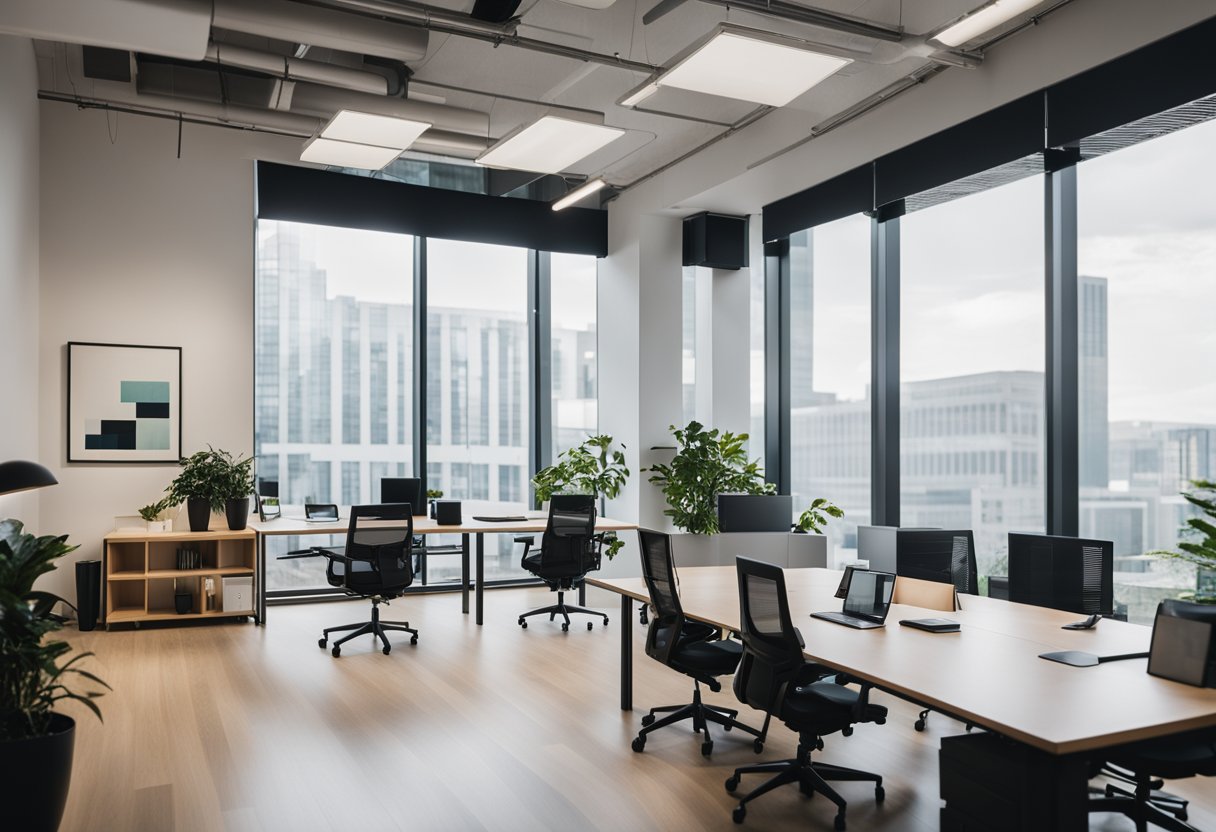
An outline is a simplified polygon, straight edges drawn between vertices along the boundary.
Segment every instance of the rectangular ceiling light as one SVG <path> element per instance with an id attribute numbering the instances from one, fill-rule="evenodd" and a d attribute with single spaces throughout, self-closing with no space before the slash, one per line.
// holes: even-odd
<path id="1" fill-rule="evenodd" d="M 996 0 L 963 18 L 930 38 L 950 47 L 957 47 L 974 39 L 1039 4 L 1043 0 Z"/>
<path id="2" fill-rule="evenodd" d="M 343 109 L 334 115 L 320 134 L 323 138 L 396 149 L 402 151 L 410 147 L 432 124 L 389 116 Z"/>
<path id="3" fill-rule="evenodd" d="M 557 211 L 562 210 L 597 192 L 606 186 L 606 182 L 601 178 L 596 178 L 586 182 L 582 185 L 563 196 L 552 204 L 552 210 Z"/>
<path id="4" fill-rule="evenodd" d="M 625 134 L 626 130 L 551 116 L 545 116 L 525 128 L 501 140 L 480 156 L 476 162 L 487 166 L 554 174 L 562 171 Z"/>
<path id="5" fill-rule="evenodd" d="M 847 58 L 816 52 L 796 41 L 762 33 L 746 34 L 732 30 L 723 30 L 664 72 L 655 82 L 660 86 L 668 86 L 777 107 L 784 106 L 852 61 Z"/>
<path id="6" fill-rule="evenodd" d="M 396 148 L 389 148 L 335 140 L 318 136 L 306 141 L 301 154 L 301 161 L 334 166 L 373 170 L 380 170 L 398 157 L 402 151 Z"/>

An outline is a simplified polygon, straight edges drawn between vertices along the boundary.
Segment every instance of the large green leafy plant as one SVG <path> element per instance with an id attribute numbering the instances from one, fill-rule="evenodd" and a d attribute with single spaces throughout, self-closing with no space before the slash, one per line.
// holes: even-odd
<path id="1" fill-rule="evenodd" d="M 562 452 L 555 464 L 539 471 L 532 480 L 538 502 L 548 501 L 556 493 L 589 494 L 614 500 L 619 495 L 630 474 L 623 451 L 624 445 L 619 449 L 612 449 L 613 437 L 609 435 L 596 435 L 588 438 L 578 446 Z M 605 552 L 610 561 L 624 545 L 613 531 L 604 534 Z"/>
<path id="2" fill-rule="evenodd" d="M 803 511 L 794 525 L 795 530 L 816 534 L 821 533 L 826 527 L 831 518 L 840 518 L 844 516 L 844 511 L 825 498 L 815 498 L 807 509 Z"/>
<path id="3" fill-rule="evenodd" d="M 1182 538 L 1178 545 L 1178 551 L 1158 551 L 1151 554 L 1161 554 L 1188 562 L 1202 569 L 1216 572 L 1216 481 L 1199 479 L 1191 481 L 1192 491 L 1182 493 L 1183 498 L 1201 510 L 1204 515 L 1189 518 L 1181 530 Z M 1216 601 L 1216 597 L 1211 597 L 1205 593 L 1202 601 Z"/>
<path id="4" fill-rule="evenodd" d="M 181 472 L 166 489 L 173 503 L 179 504 L 191 498 L 206 499 L 212 511 L 223 510 L 226 499 L 237 499 L 253 493 L 254 481 L 252 470 L 252 458 L 234 458 L 230 452 L 213 448 L 209 446 L 207 450 L 199 451 L 181 460 Z"/>
<path id="5" fill-rule="evenodd" d="M 649 469 L 653 474 L 648 480 L 662 489 L 669 507 L 664 513 L 672 518 L 678 528 L 697 534 L 713 534 L 719 531 L 716 500 L 718 495 L 726 493 L 775 494 L 777 487 L 764 481 L 764 473 L 757 460 L 749 461 L 745 450 L 749 434 L 706 429 L 694 419 L 683 428 L 669 426 L 679 447 L 670 464 L 655 464 Z"/>
<path id="6" fill-rule="evenodd" d="M 32 589 L 36 578 L 55 569 L 54 560 L 78 547 L 66 545 L 66 535 L 37 537 L 24 532 L 21 522 L 11 519 L 0 522 L 0 741 L 24 739 L 44 735 L 48 732 L 53 708 L 60 700 L 74 700 L 83 704 L 101 718 L 100 710 L 94 700 L 103 694 L 100 690 L 78 692 L 69 683 L 82 679 L 109 690 L 108 685 L 93 674 L 79 668 L 77 664 L 92 653 L 78 653 L 66 661 L 60 662 L 71 650 L 69 643 L 44 639 L 47 635 L 61 629 L 61 621 L 50 612 L 56 603 L 68 603 L 56 595 Z"/>

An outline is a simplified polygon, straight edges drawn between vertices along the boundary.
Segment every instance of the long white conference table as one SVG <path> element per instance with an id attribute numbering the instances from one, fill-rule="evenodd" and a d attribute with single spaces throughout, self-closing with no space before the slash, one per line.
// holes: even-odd
<path id="1" fill-rule="evenodd" d="M 1093 630 L 1072 631 L 1060 629 L 1079 615 L 978 596 L 960 596 L 961 611 L 947 612 L 893 603 L 884 629 L 857 630 L 810 617 L 811 612 L 841 609 L 841 600 L 833 597 L 842 573 L 834 569 L 785 569 L 791 616 L 805 639 L 805 658 L 845 672 L 885 690 L 1043 751 L 1061 763 L 1061 776 L 1087 778 L 1080 764 L 1090 751 L 1216 725 L 1216 691 L 1172 682 L 1146 673 L 1146 659 L 1114 661 L 1083 669 L 1038 658 L 1044 652 L 1075 649 L 1106 657 L 1149 651 L 1150 627 L 1103 619 Z M 733 632 L 740 630 L 737 578 L 734 566 L 684 568 L 679 571 L 680 602 L 687 616 Z M 624 621 L 636 600 L 649 600 L 642 578 L 589 578 L 586 583 L 620 594 Z M 632 709 L 632 632 L 621 627 L 621 709 Z M 961 622 L 960 633 L 936 634 L 898 625 L 901 619 L 947 617 Z M 1062 761 L 1074 761 L 1067 774 Z"/>
<path id="2" fill-rule="evenodd" d="M 475 602 L 476 624 L 481 625 L 483 621 L 484 554 L 484 535 L 489 534 L 543 534 L 547 525 L 547 517 L 541 516 L 520 521 L 496 522 L 484 522 L 468 519 L 457 525 L 439 525 L 434 519 L 417 515 L 413 520 L 413 535 L 461 534 L 461 571 L 462 612 L 468 615 L 470 590 L 472 585 Z M 347 534 L 349 521 L 344 517 L 340 520 L 329 522 L 311 522 L 302 518 L 284 517 L 266 521 L 252 519 L 249 524 L 257 536 L 257 562 L 255 620 L 264 626 L 266 620 L 266 563 L 268 538 L 276 536 L 343 535 Z M 596 532 L 623 531 L 637 528 L 636 524 L 599 517 L 596 524 Z M 474 580 L 470 581 L 471 561 L 475 574 Z M 350 510 L 344 506 L 342 510 L 344 515 Z M 474 548 L 470 550 L 471 535 Z"/>

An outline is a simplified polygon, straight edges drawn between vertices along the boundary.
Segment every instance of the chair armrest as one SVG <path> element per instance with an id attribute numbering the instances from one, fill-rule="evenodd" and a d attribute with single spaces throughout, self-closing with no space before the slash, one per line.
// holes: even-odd
<path id="1" fill-rule="evenodd" d="M 799 629 L 795 627 L 793 632 L 796 634 L 799 644 L 801 648 L 805 649 L 805 641 Z"/>
<path id="2" fill-rule="evenodd" d="M 317 557 L 321 556 L 320 552 L 310 548 L 310 549 L 290 551 L 283 555 L 276 557 L 276 560 L 298 559 L 312 557 Z"/>
<path id="3" fill-rule="evenodd" d="M 518 535 L 514 537 L 514 543 L 518 543 L 525 544 L 529 546 L 534 545 L 535 541 L 535 535 Z"/>

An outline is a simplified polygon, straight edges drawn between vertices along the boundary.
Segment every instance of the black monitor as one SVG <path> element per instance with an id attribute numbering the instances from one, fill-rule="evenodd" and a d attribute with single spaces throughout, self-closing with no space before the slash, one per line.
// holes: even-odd
<path id="1" fill-rule="evenodd" d="M 415 516 L 425 516 L 427 512 L 427 502 L 422 492 L 422 482 L 420 478 L 386 478 L 381 478 L 381 503 L 388 504 L 407 503 L 411 505 L 411 513 Z"/>
<path id="2" fill-rule="evenodd" d="M 717 499 L 717 507 L 720 532 L 789 532 L 792 524 L 793 506 L 791 495 L 766 495 L 720 494 Z"/>
<path id="3" fill-rule="evenodd" d="M 1094 614 L 1110 615 L 1114 612 L 1113 591 L 1113 542 L 1043 534 L 1010 532 L 1008 536 L 1008 597 L 1010 601 L 1089 615 Z"/>
<path id="4" fill-rule="evenodd" d="M 899 576 L 943 583 L 953 584 L 959 593 L 978 595 L 978 578 L 973 534 L 971 530 L 901 529 L 896 532 L 896 572 Z"/>

